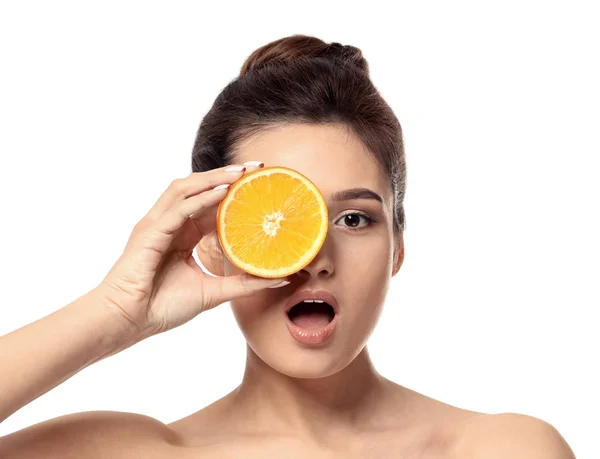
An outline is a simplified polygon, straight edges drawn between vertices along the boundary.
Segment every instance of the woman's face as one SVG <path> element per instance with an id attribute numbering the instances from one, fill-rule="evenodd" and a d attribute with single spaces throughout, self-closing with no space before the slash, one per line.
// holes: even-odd
<path id="1" fill-rule="evenodd" d="M 279 372 L 296 378 L 315 378 L 328 376 L 341 370 L 353 360 L 363 348 L 380 315 L 390 280 L 400 267 L 403 256 L 403 244 L 401 235 L 395 240 L 393 236 L 393 202 L 389 182 L 376 161 L 366 149 L 357 136 L 343 125 L 320 125 L 288 124 L 260 132 L 240 144 L 236 150 L 236 164 L 255 160 L 264 162 L 265 166 L 283 166 L 297 170 L 315 183 L 327 201 L 329 214 L 329 227 L 326 240 L 316 258 L 302 270 L 288 278 L 292 282 L 284 287 L 265 290 L 252 296 L 233 300 L 231 306 L 235 317 L 250 347 L 259 358 Z M 336 297 L 339 308 L 336 326 L 331 336 L 319 346 L 301 344 L 292 337 L 286 325 L 285 304 L 294 292 L 307 288 L 313 290 L 327 290 Z M 381 197 L 382 203 L 375 199 L 331 200 L 335 193 L 354 188 L 367 188 Z M 240 270 L 225 258 L 224 275 L 240 274 Z M 366 214 L 375 221 L 371 222 L 359 214 Z M 349 213 L 355 216 L 346 218 Z"/>

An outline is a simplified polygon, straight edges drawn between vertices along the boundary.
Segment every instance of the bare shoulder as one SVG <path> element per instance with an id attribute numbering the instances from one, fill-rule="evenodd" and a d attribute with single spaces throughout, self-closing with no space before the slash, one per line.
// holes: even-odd
<path id="1" fill-rule="evenodd" d="M 73 458 L 81 459 L 106 457 L 121 458 L 138 457 L 142 448 L 150 450 L 159 446 L 177 445 L 179 436 L 170 428 L 154 418 L 139 414 L 109 411 L 92 411 L 67 415 L 42 422 L 0 438 L 0 457 L 10 459 L 20 459 L 42 457 L 49 459 L 58 458 L 64 459 Z"/>
<path id="2" fill-rule="evenodd" d="M 500 414 L 484 414 L 472 417 L 462 425 L 460 433 L 460 440 L 457 445 L 457 458 L 485 457 L 487 459 L 503 459 L 509 457 L 515 459 L 575 459 L 574 453 L 557 429 L 549 423 L 536 417 L 515 413 L 502 413 Z"/>

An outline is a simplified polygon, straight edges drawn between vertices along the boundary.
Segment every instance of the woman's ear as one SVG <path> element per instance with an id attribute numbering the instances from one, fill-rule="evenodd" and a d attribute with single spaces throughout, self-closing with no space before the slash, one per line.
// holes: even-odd
<path id="1" fill-rule="evenodd" d="M 404 257 L 404 249 L 403 234 L 399 234 L 396 240 L 394 252 L 394 266 L 392 276 L 396 275 L 400 269 L 403 263 Z"/>
<path id="2" fill-rule="evenodd" d="M 204 236 L 196 246 L 196 251 L 199 259 L 203 266 L 212 274 L 218 276 L 224 276 L 224 255 L 219 242 L 217 233 L 215 231 Z"/>

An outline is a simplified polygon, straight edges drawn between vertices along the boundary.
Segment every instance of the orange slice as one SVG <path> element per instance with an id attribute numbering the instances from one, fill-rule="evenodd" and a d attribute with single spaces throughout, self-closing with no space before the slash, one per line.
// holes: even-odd
<path id="1" fill-rule="evenodd" d="M 247 174 L 231 185 L 226 196 L 220 203 L 217 216 L 217 229 L 222 248 L 232 263 L 242 270 L 257 276 L 267 278 L 281 278 L 297 272 L 306 266 L 316 257 L 326 238 L 328 226 L 328 212 L 325 200 L 316 185 L 303 175 L 296 171 L 285 167 L 267 167 Z"/>

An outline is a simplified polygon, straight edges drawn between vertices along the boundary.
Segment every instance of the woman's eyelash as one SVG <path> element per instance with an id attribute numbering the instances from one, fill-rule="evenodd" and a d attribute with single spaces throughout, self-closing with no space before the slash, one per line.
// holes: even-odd
<path id="1" fill-rule="evenodd" d="M 349 216 L 358 216 L 363 218 L 368 221 L 368 224 L 361 226 L 357 227 L 347 226 L 344 227 L 352 231 L 358 231 L 370 226 L 372 225 L 370 224 L 377 223 L 375 219 L 369 215 L 361 212 L 351 212 L 342 216 L 338 221 L 345 218 Z"/>

